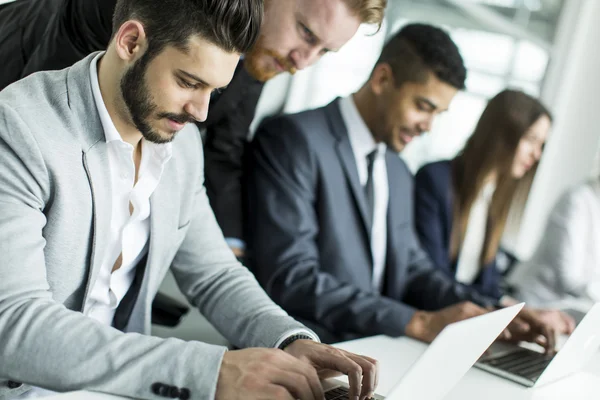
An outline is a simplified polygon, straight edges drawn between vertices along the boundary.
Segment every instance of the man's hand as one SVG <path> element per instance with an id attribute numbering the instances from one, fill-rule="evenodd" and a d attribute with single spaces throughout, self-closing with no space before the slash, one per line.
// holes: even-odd
<path id="1" fill-rule="evenodd" d="M 315 368 L 308 363 L 301 361 L 281 350 L 277 349 L 252 348 L 225 352 L 219 373 L 215 398 L 219 400 L 236 400 L 273 399 L 292 400 L 296 399 L 305 400 L 323 400 L 324 396 L 321 384 Z"/>
<path id="2" fill-rule="evenodd" d="M 285 352 L 313 366 L 321 380 L 329 378 L 343 374 L 348 376 L 350 389 L 349 394 L 351 399 L 358 399 L 362 400 L 372 398 L 378 383 L 378 362 L 370 357 L 362 356 L 339 349 L 323 344 L 309 340 L 297 340 L 285 348 Z"/>
<path id="3" fill-rule="evenodd" d="M 470 302 L 463 302 L 458 304 L 444 308 L 438 311 L 434 312 L 417 311 L 407 325 L 405 331 L 407 336 L 429 343 L 433 341 L 442 330 L 449 324 L 487 313 L 489 311 Z"/>
<path id="4" fill-rule="evenodd" d="M 575 328 L 575 321 L 568 315 L 561 311 L 555 310 L 543 310 L 528 308 L 524 308 L 509 326 L 509 330 L 511 334 L 511 342 L 527 341 L 536 343 L 544 347 L 547 353 L 554 353 L 556 349 L 556 336 L 559 334 L 570 334 Z"/>

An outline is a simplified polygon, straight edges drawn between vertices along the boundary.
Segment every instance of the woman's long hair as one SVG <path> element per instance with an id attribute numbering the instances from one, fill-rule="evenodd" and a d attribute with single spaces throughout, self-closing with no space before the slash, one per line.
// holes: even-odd
<path id="1" fill-rule="evenodd" d="M 452 175 L 454 200 L 453 226 L 450 249 L 452 259 L 457 260 L 466 233 L 471 207 L 484 187 L 489 176 L 495 173 L 496 179 L 496 187 L 489 209 L 484 242 L 481 254 L 481 266 L 485 265 L 493 261 L 496 255 L 511 205 L 516 202 L 518 206 L 523 206 L 527 198 L 537 168 L 538 162 L 521 178 L 517 179 L 512 176 L 512 165 L 520 141 L 529 129 L 544 114 L 551 120 L 551 114 L 538 100 L 520 91 L 504 90 L 489 101 L 473 133 L 463 150 L 452 162 Z"/>

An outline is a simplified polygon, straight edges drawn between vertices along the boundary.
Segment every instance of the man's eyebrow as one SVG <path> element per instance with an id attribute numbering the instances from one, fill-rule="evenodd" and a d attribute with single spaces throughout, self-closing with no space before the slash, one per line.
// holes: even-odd
<path id="1" fill-rule="evenodd" d="M 322 39 L 316 34 L 315 34 L 313 28 L 312 30 L 306 22 L 305 23 L 306 20 L 302 14 L 298 13 L 297 12 L 296 17 L 296 18 L 299 23 L 303 25 L 303 26 L 317 42 L 322 43 Z M 336 53 L 340 50 L 338 49 L 334 49 L 324 48 L 325 52 L 331 52 Z"/>
<path id="2" fill-rule="evenodd" d="M 195 80 L 205 86 L 209 87 L 211 86 L 209 83 L 202 79 L 188 72 L 178 69 L 177 71 L 178 73 L 187 77 L 191 79 Z"/>
<path id="3" fill-rule="evenodd" d="M 417 99 L 418 101 L 426 103 L 432 110 L 437 110 L 438 108 L 438 106 L 428 99 L 424 97 L 418 96 Z"/>

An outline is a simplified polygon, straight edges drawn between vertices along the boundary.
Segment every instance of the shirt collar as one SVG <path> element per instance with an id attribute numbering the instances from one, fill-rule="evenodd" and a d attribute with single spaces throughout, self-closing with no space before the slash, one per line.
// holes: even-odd
<path id="1" fill-rule="evenodd" d="M 352 95 L 342 98 L 339 103 L 341 113 L 347 128 L 349 137 L 353 151 L 358 155 L 365 157 L 373 151 L 377 149 L 380 150 L 385 148 L 385 145 L 379 146 L 375 141 L 371 132 L 359 112 L 357 108 Z"/>
<path id="2" fill-rule="evenodd" d="M 90 74 L 92 90 L 94 99 L 99 115 L 105 136 L 106 142 L 119 141 L 123 141 L 115 126 L 110 116 L 103 100 L 99 85 L 97 63 L 104 54 L 104 52 L 101 52 L 93 59 L 90 65 Z"/>

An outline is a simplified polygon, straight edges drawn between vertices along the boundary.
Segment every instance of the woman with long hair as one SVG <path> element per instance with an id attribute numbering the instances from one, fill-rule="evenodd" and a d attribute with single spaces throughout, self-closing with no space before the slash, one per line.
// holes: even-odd
<path id="1" fill-rule="evenodd" d="M 538 100 L 520 91 L 504 90 L 489 101 L 472 135 L 456 159 L 427 164 L 417 174 L 415 180 L 415 213 L 416 229 L 423 247 L 427 251 L 436 267 L 441 269 L 458 281 L 500 301 L 504 294 L 500 284 L 502 275 L 497 269 L 495 260 L 511 206 L 516 203 L 522 206 L 526 200 L 551 126 L 552 115 Z"/>

